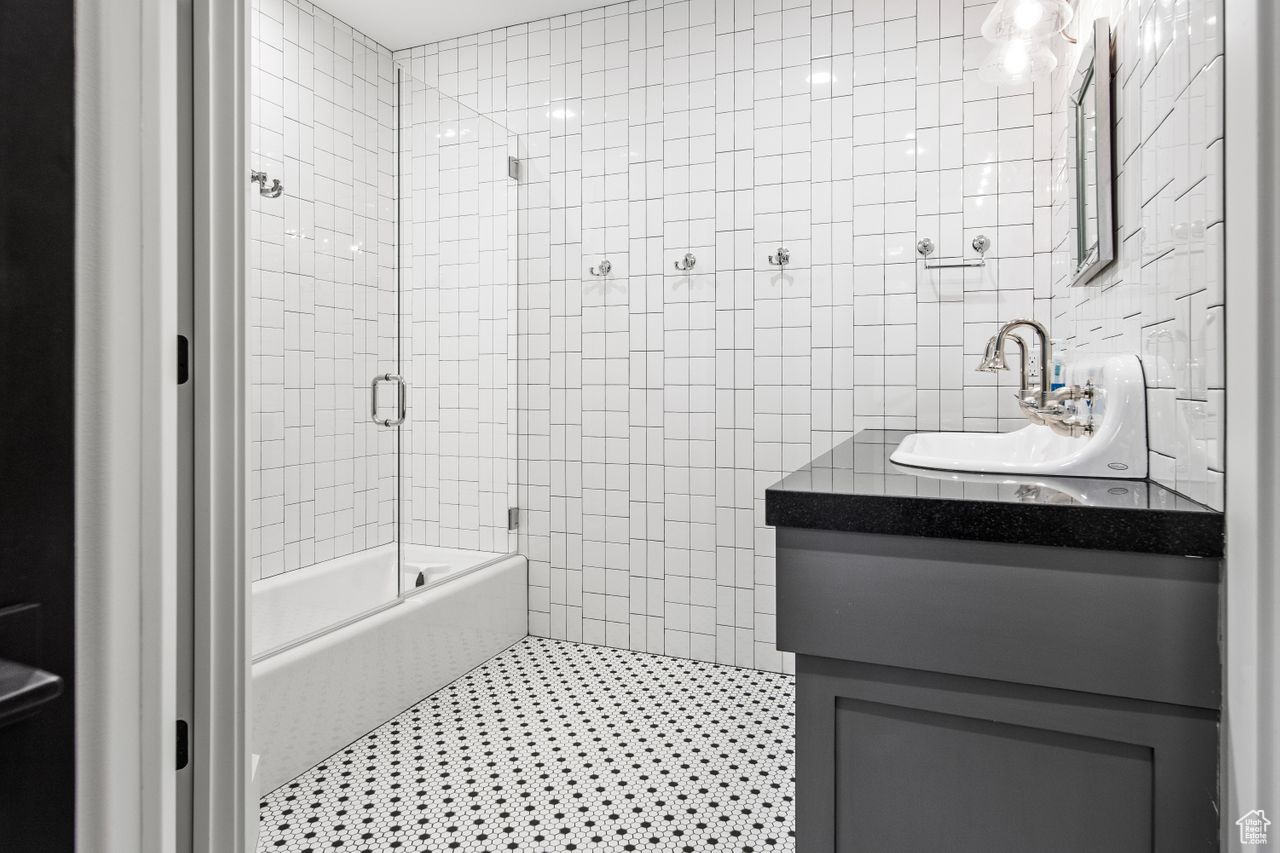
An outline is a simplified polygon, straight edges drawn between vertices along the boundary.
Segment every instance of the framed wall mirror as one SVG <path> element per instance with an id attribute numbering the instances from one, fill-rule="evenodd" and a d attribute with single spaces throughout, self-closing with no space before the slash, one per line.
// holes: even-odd
<path id="1" fill-rule="evenodd" d="M 1073 113 L 1070 119 L 1070 182 L 1074 212 L 1073 233 L 1070 245 L 1073 255 L 1072 286 L 1080 286 L 1090 282 L 1115 260 L 1115 237 L 1111 31 L 1108 18 L 1099 18 L 1094 22 L 1073 80 L 1070 107 Z"/>

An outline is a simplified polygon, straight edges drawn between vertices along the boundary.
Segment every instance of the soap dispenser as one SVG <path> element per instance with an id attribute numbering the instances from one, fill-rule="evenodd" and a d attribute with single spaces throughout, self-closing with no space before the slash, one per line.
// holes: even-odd
<path id="1" fill-rule="evenodd" d="M 1053 355 L 1051 368 L 1052 372 L 1051 377 L 1050 390 L 1057 390 L 1065 386 L 1065 369 L 1062 345 L 1060 340 L 1052 339 L 1051 344 Z"/>

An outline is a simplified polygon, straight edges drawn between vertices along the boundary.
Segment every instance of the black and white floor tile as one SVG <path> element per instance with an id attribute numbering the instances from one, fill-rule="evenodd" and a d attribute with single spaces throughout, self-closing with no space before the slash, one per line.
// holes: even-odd
<path id="1" fill-rule="evenodd" d="M 492 851 L 737 851 L 794 851 L 794 681 L 790 676 L 593 646 L 528 637 L 265 797 L 261 803 L 260 853 Z"/>

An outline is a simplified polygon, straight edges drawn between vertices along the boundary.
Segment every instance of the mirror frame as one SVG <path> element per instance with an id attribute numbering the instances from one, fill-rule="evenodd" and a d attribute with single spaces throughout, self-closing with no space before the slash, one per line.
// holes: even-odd
<path id="1" fill-rule="evenodd" d="M 1076 265 L 1072 275 L 1071 286 L 1084 286 L 1115 261 L 1115 229 L 1112 89 L 1114 78 L 1110 20 L 1104 17 L 1094 20 L 1091 48 L 1083 51 L 1076 75 L 1079 82 L 1069 97 L 1075 125 L 1074 165 L 1075 197 Z M 1083 136 L 1083 100 L 1092 82 L 1096 111 L 1095 117 L 1097 176 L 1093 199 L 1097 212 L 1097 244 L 1085 246 L 1085 198 Z"/>

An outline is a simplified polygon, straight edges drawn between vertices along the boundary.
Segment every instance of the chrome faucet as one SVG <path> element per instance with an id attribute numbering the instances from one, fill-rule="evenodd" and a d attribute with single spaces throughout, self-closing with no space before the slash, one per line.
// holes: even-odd
<path id="1" fill-rule="evenodd" d="M 1003 325 L 988 347 L 988 353 L 994 352 L 994 358 L 990 360 L 984 359 L 983 366 L 990 370 L 1001 370 L 1008 369 L 1004 361 L 1004 347 L 1013 330 L 1022 327 L 1030 328 L 1036 336 L 1040 351 L 1039 390 L 1036 395 L 1038 408 L 1043 409 L 1047 407 L 1050 399 L 1050 386 L 1049 367 L 1052 363 L 1051 345 L 1048 331 L 1045 326 L 1037 321 L 1029 319 L 1015 319 Z M 1021 387 L 1024 392 L 1030 388 L 1029 365 L 1025 343 L 1020 336 L 1012 335 L 1022 348 L 1021 373 Z"/>
<path id="2" fill-rule="evenodd" d="M 1002 325 L 997 334 L 989 340 L 984 356 L 977 369 L 983 373 L 1009 369 L 1005 359 L 1005 348 L 1010 337 L 1018 344 L 1020 355 L 1021 387 L 1018 395 L 1020 407 L 1027 418 L 1034 423 L 1047 425 L 1056 433 L 1072 436 L 1089 435 L 1093 430 L 1091 417 L 1082 419 L 1070 411 L 1065 404 L 1069 401 L 1092 401 L 1094 390 L 1091 382 L 1084 388 L 1073 386 L 1051 391 L 1050 376 L 1052 360 L 1052 346 L 1047 328 L 1037 321 L 1029 319 L 1016 319 Z M 1013 330 L 1023 327 L 1031 329 L 1036 336 L 1040 349 L 1040 364 L 1037 390 L 1030 389 L 1028 346 L 1021 336 L 1013 334 Z"/>

